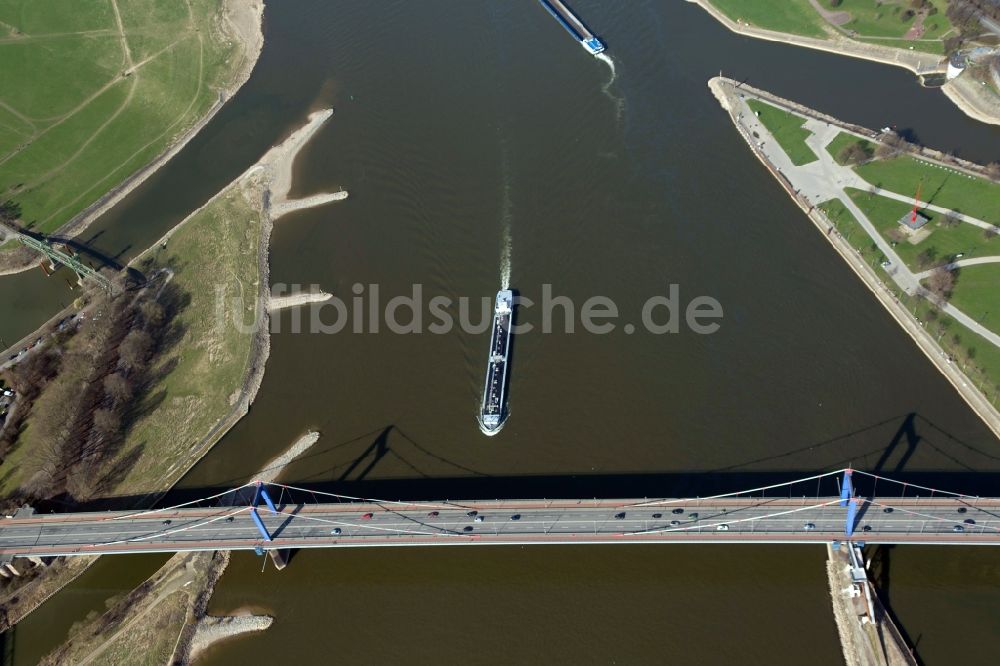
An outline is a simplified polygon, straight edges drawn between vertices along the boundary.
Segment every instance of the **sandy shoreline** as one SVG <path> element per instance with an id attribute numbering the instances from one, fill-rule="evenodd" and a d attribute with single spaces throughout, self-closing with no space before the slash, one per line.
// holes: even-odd
<path id="1" fill-rule="evenodd" d="M 187 658 L 189 662 L 194 662 L 201 653 L 211 646 L 222 641 L 247 633 L 263 631 L 272 625 L 275 619 L 268 615 L 242 615 L 214 616 L 207 615 L 198 621 Z"/>
<path id="2" fill-rule="evenodd" d="M 65 238 L 72 238 L 79 235 L 104 214 L 119 203 L 173 158 L 210 122 L 223 106 L 243 85 L 249 78 L 263 48 L 263 22 L 264 0 L 223 0 L 222 13 L 233 40 L 242 46 L 240 55 L 241 62 L 234 80 L 224 89 L 219 91 L 219 99 L 205 115 L 180 136 L 157 157 L 121 182 L 100 198 L 49 235 Z M 0 270 L 0 276 L 14 274 L 30 270 L 36 266 L 37 258 L 33 253 L 24 265 L 7 267 Z"/>
<path id="3" fill-rule="evenodd" d="M 1000 413 L 967 376 L 953 363 L 946 362 L 948 357 L 926 329 L 919 325 L 869 265 L 863 261 L 859 262 L 856 250 L 839 234 L 827 233 L 832 226 L 819 209 L 810 205 L 799 198 L 788 183 L 763 154 L 755 148 L 753 140 L 742 131 L 734 116 L 734 112 L 728 98 L 727 86 L 735 86 L 737 82 L 721 77 L 714 77 L 707 83 L 713 94 L 726 111 L 753 153 L 776 179 L 790 196 L 899 325 L 911 338 L 928 359 L 952 385 L 962 398 L 992 432 L 1000 439 Z M 741 83 L 742 88 L 761 93 L 776 100 L 783 99 Z M 784 100 L 788 105 L 799 106 L 791 102 Z"/>

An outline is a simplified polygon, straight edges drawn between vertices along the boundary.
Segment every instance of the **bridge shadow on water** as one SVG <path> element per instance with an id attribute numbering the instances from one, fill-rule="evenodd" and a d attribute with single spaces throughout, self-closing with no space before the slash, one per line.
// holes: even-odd
<path id="1" fill-rule="evenodd" d="M 450 460 L 391 425 L 345 441 L 316 447 L 295 461 L 310 470 L 302 477 L 289 479 L 285 482 L 313 492 L 392 500 L 627 498 L 703 497 L 781 484 L 850 466 L 910 484 L 980 496 L 1000 495 L 1000 452 L 987 451 L 956 438 L 916 413 L 898 416 L 822 441 L 715 469 L 650 472 L 581 473 L 517 475 L 489 474 Z M 217 484 L 175 489 L 160 498 L 156 505 L 168 506 L 215 495 L 254 479 L 253 475 L 221 479 Z M 839 493 L 839 478 L 830 477 L 790 485 L 765 493 L 768 497 L 790 496 L 795 497 L 834 496 Z M 150 495 L 129 495 L 99 499 L 78 505 L 73 510 L 130 509 L 149 505 Z M 899 497 L 902 486 L 856 476 L 855 485 L 858 497 Z M 909 469 L 914 456 L 921 450 L 945 461 L 956 469 L 935 471 Z M 414 473 L 406 478 L 371 478 L 380 463 L 391 457 Z M 863 450 L 852 444 L 847 455 L 841 450 L 843 443 L 879 431 L 881 442 Z M 415 460 L 418 455 L 440 468 L 443 464 L 454 469 L 454 475 L 433 475 L 422 470 Z M 322 464 L 332 454 L 360 444 L 364 447 L 352 457 Z M 808 457 L 823 466 L 816 468 L 795 467 L 781 463 Z M 39 505 L 38 510 L 67 510 L 65 504 Z M 907 496 L 930 494 L 910 487 L 905 491 Z"/>

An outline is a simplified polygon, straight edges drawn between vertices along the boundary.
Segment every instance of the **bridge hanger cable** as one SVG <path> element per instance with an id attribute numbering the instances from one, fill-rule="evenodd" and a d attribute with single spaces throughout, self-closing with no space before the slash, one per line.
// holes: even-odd
<path id="1" fill-rule="evenodd" d="M 323 495 L 343 500 L 356 501 L 379 504 L 392 504 L 404 506 L 427 507 L 446 509 L 455 508 L 455 505 L 449 503 L 412 501 L 388 500 L 359 497 L 307 489 L 290 485 L 273 482 L 267 485 L 276 486 L 289 491 L 294 490 L 314 495 Z"/>
<path id="2" fill-rule="evenodd" d="M 705 497 L 651 500 L 644 502 L 632 504 L 626 506 L 635 507 L 665 505 L 686 502 L 698 502 L 708 500 L 721 499 L 771 490 L 775 488 L 797 484 L 819 479 L 830 476 L 840 475 L 847 470 L 844 468 L 803 478 L 756 488 Z"/>
<path id="3" fill-rule="evenodd" d="M 224 496 L 231 493 L 235 493 L 248 487 L 256 485 L 253 481 L 243 485 L 229 489 L 211 496 L 202 498 L 171 506 L 118 516 L 111 518 L 113 520 L 130 519 L 143 516 L 166 512 L 185 507 L 190 505 L 204 502 Z"/>
<path id="4" fill-rule="evenodd" d="M 935 493 L 940 493 L 966 499 L 977 499 L 977 496 L 975 496 L 944 490 L 936 489 L 916 484 L 896 480 L 888 477 L 884 477 L 873 473 L 859 470 L 852 470 L 856 474 L 867 476 L 876 479 L 876 481 L 880 480 Z"/>
<path id="5" fill-rule="evenodd" d="M 185 526 L 155 532 L 142 536 L 116 540 L 83 547 L 104 547 L 153 539 L 163 537 L 169 535 L 183 532 L 210 524 L 244 512 L 249 511 L 249 507 L 239 507 L 234 510 L 224 514 L 220 514 Z"/>

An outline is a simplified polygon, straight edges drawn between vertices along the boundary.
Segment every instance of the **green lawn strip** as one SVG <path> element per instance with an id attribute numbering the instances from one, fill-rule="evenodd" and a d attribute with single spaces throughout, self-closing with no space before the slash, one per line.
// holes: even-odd
<path id="1" fill-rule="evenodd" d="M 134 80 L 122 80 L 104 92 L 79 112 L 33 141 L 29 147 L 15 155 L 0 166 L 0 195 L 13 197 L 22 207 L 24 219 L 29 220 L 45 211 L 33 205 L 31 198 L 33 186 L 44 185 L 43 178 L 62 165 L 90 139 L 94 139 L 97 127 L 123 105 L 133 84 Z M 19 188 L 13 195 L 7 192 L 10 188 Z"/>
<path id="2" fill-rule="evenodd" d="M 34 0 L 0 0 L 0 22 L 17 27 L 23 34 L 31 36 L 58 33 L 111 29 L 115 28 L 113 9 L 109 0 L 72 0 L 68 2 L 58 2 Z"/>
<path id="3" fill-rule="evenodd" d="M 805 119 L 756 99 L 747 99 L 747 103 L 751 110 L 758 114 L 759 120 L 770 131 L 794 164 L 798 166 L 810 163 L 819 159 L 804 141 L 812 133 L 802 127 Z"/>
<path id="4" fill-rule="evenodd" d="M 820 4 L 831 11 L 850 13 L 851 20 L 840 27 L 846 30 L 852 30 L 864 37 L 903 37 L 916 21 L 916 15 L 903 19 L 905 13 L 911 6 L 909 0 L 902 0 L 878 2 L 874 0 L 844 0 L 837 8 L 830 8 L 827 0 L 819 0 Z M 921 38 L 926 39 L 938 38 L 953 27 L 945 14 L 948 0 L 931 0 L 931 4 L 937 9 L 937 13 L 926 17 L 923 22 L 924 32 Z"/>
<path id="5" fill-rule="evenodd" d="M 840 164 L 846 164 L 839 157 L 840 153 L 848 146 L 854 144 L 860 144 L 870 155 L 874 153 L 876 146 L 873 142 L 866 140 L 845 132 L 840 132 L 826 147 L 827 152 Z"/>
<path id="6" fill-rule="evenodd" d="M 857 174 L 871 184 L 907 196 L 915 195 L 919 183 L 922 201 L 961 212 L 994 224 L 1000 224 L 1000 185 L 983 178 L 973 177 L 946 167 L 941 167 L 907 155 L 887 160 L 878 160 L 856 167 Z"/>
<path id="7" fill-rule="evenodd" d="M 888 242 L 894 243 L 894 250 L 911 270 L 919 272 L 930 267 L 919 265 L 917 258 L 923 252 L 930 251 L 936 263 L 942 263 L 960 253 L 966 258 L 974 256 L 986 256 L 1000 253 L 1000 242 L 995 238 L 987 240 L 981 228 L 964 222 L 951 228 L 940 225 L 943 215 L 925 210 L 920 213 L 931 219 L 925 227 L 931 230 L 929 236 L 915 245 L 906 240 L 895 242 L 889 232 L 899 227 L 898 220 L 913 209 L 911 205 L 864 191 L 846 187 L 847 193 Z"/>
<path id="8" fill-rule="evenodd" d="M 133 57 L 136 61 L 156 55 L 132 75 L 122 80 L 122 51 L 108 0 L 75 2 L 74 12 L 56 11 L 60 3 L 0 0 L 0 20 L 20 28 L 26 37 L 0 44 L 0 99 L 25 115 L 41 117 L 32 128 L 7 111 L 0 111 L 0 197 L 20 203 L 24 221 L 39 231 L 51 232 L 149 162 L 218 102 L 218 89 L 229 84 L 242 59 L 233 56 L 240 48 L 232 41 L 220 39 L 219 25 L 221 0 L 118 0 Z M 61 37 L 56 32 L 107 28 L 111 35 L 72 35 Z M 83 47 L 96 49 L 101 40 L 114 47 L 103 58 L 99 52 L 78 52 Z M 119 82 L 77 110 L 86 97 L 117 78 Z M 134 95 L 125 109 L 121 105 L 134 86 Z M 29 114 L 18 103 L 40 108 Z M 32 32 L 51 36 L 32 40 Z M 47 132 L 28 142 L 28 138 L 47 128 Z M 58 117 L 71 109 L 77 109 L 65 119 Z"/>
<path id="9" fill-rule="evenodd" d="M 215 424 L 230 411 L 246 372 L 252 333 L 232 325 L 234 315 L 247 322 L 252 321 L 259 279 L 257 258 L 260 230 L 259 212 L 238 187 L 226 191 L 169 237 L 166 248 L 159 246 L 142 260 L 141 269 L 146 273 L 158 266 L 174 270 L 173 284 L 191 299 L 181 311 L 176 322 L 183 327 L 183 337 L 158 360 L 158 366 L 170 370 L 147 394 L 157 406 L 140 418 L 129 431 L 120 456 L 127 457 L 142 446 L 142 453 L 119 488 L 120 492 L 144 492 L 162 486 L 164 474 L 171 465 L 190 454 L 191 447 L 201 441 Z M 217 290 L 230 298 L 245 294 L 242 306 L 230 300 L 224 300 L 227 318 L 225 326 L 217 321 Z"/>
<path id="10" fill-rule="evenodd" d="M 178 38 L 178 34 L 189 28 L 189 17 L 185 3 L 172 0 L 117 0 L 134 60 L 140 61 L 168 46 Z"/>
<path id="11" fill-rule="evenodd" d="M 924 298 L 899 295 L 901 301 L 916 315 L 928 332 L 952 358 L 954 362 L 984 394 L 994 406 L 1000 406 L 1000 349 L 938 309 Z"/>
<path id="12" fill-rule="evenodd" d="M 214 104 L 216 97 L 212 88 L 185 74 L 197 65 L 199 43 L 190 35 L 144 67 L 141 77 L 127 80 L 123 85 L 135 85 L 135 91 L 128 107 L 98 133 L 80 154 L 65 164 L 46 181 L 17 194 L 14 198 L 21 203 L 25 221 L 38 223 L 36 229 L 50 232 L 164 150 L 173 136 L 191 125 Z M 87 127 L 89 120 L 89 114 L 75 123 L 75 118 L 51 132 L 61 132 L 56 136 L 42 138 L 58 145 L 67 145 L 62 136 L 80 125 Z M 25 151 L 12 160 L 17 168 L 30 159 L 37 159 L 40 155 L 34 151 Z M 33 172 L 54 165 L 31 164 Z M 95 107 L 94 114 L 105 111 Z"/>
<path id="13" fill-rule="evenodd" d="M 820 38 L 825 37 L 827 33 L 823 29 L 826 22 L 806 0 L 711 0 L 711 4 L 732 20 L 739 20 L 757 27 L 788 33 Z"/>
<path id="14" fill-rule="evenodd" d="M 879 266 L 886 258 L 874 242 L 860 225 L 852 214 L 840 200 L 832 199 L 818 205 L 843 238 L 856 250 L 860 253 L 866 263 L 874 267 Z"/>
<path id="15" fill-rule="evenodd" d="M 1000 333 L 1000 264 L 984 264 L 960 268 L 951 299 L 952 304 L 992 331 Z"/>
<path id="16" fill-rule="evenodd" d="M 68 36 L 58 38 L 39 40 L 8 41 L 0 43 L 0 96 L 6 104 L 32 119 L 52 119 L 70 111 L 103 86 L 122 74 L 123 54 L 120 40 L 113 36 Z"/>

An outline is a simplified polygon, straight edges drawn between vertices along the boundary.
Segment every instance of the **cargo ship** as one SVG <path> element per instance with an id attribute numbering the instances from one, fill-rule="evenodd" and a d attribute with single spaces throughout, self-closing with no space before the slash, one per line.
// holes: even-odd
<path id="1" fill-rule="evenodd" d="M 539 0 L 542 5 L 570 34 L 576 40 L 591 54 L 596 56 L 605 50 L 605 46 L 572 12 L 561 0 Z"/>
<path id="2" fill-rule="evenodd" d="M 513 317 L 513 294 L 511 290 L 501 290 L 496 297 L 489 356 L 487 366 L 480 421 L 481 430 L 487 435 L 492 436 L 500 430 L 507 418 L 506 400 L 511 332 Z"/>

